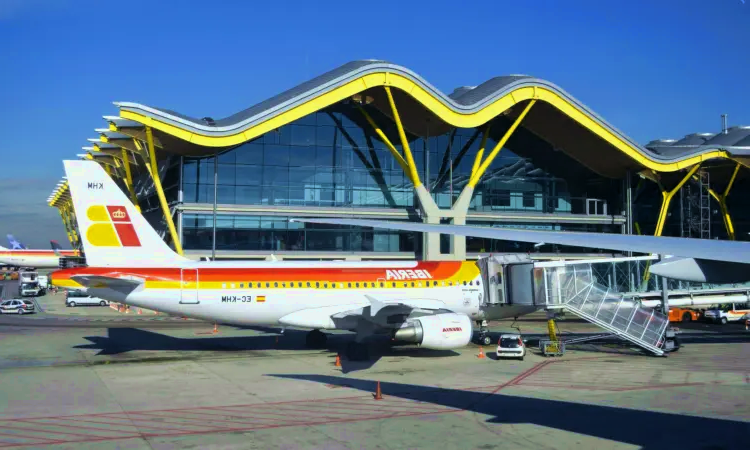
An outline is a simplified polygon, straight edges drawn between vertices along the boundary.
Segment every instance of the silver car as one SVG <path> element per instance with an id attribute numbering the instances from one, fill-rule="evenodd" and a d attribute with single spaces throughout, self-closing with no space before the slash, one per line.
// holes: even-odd
<path id="1" fill-rule="evenodd" d="M 11 299 L 0 302 L 0 313 L 4 314 L 8 314 L 13 313 L 21 315 L 28 313 L 35 313 L 35 306 L 33 302 L 28 300 L 16 299 Z"/>

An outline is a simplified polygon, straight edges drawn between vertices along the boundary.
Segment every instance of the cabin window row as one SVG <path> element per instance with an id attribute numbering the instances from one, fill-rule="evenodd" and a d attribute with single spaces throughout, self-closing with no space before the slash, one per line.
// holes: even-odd
<path id="1" fill-rule="evenodd" d="M 222 288 L 238 288 L 242 289 L 246 286 L 248 288 L 280 288 L 329 288 L 333 289 L 337 288 L 383 288 L 387 287 L 388 282 L 349 282 L 345 283 L 325 282 L 311 282 L 264 282 L 232 283 L 228 285 L 227 283 L 222 283 Z M 440 286 L 469 286 L 474 285 L 478 286 L 481 282 L 477 281 L 465 281 L 461 282 L 445 281 L 440 282 Z M 422 281 L 415 282 L 411 281 L 409 282 L 390 282 L 391 287 L 423 287 Z M 437 287 L 439 282 L 437 281 L 424 281 L 424 287 Z"/>

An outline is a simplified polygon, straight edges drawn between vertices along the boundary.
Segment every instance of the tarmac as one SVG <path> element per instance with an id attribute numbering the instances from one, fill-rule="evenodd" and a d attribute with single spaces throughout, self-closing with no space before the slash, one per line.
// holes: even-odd
<path id="1" fill-rule="evenodd" d="M 478 358 L 479 347 L 472 345 L 457 351 L 431 351 L 410 346 L 378 347 L 371 362 L 349 362 L 342 356 L 338 367 L 335 358 L 351 336 L 346 333 L 332 333 L 326 350 L 305 349 L 303 331 L 259 327 L 248 329 L 219 325 L 215 334 L 213 324 L 189 320 L 124 315 L 106 307 L 65 308 L 60 294 L 37 298 L 42 311 L 31 316 L 0 316 L 0 448 L 133 449 L 199 448 L 203 449 L 306 448 L 346 449 L 457 448 L 646 448 L 717 449 L 746 448 L 750 434 L 750 333 L 737 325 L 692 324 L 683 327 L 683 349 L 666 357 L 655 357 L 619 343 L 606 341 L 571 346 L 563 357 L 545 358 L 533 347 L 533 339 L 546 329 L 543 314 L 492 324 L 493 335 L 519 327 L 532 340 L 525 360 L 495 360 L 492 347 L 483 348 L 486 358 Z M 592 325 L 570 318 L 558 322 L 562 335 L 598 332 Z M 382 399 L 374 399 L 379 381 Z"/>

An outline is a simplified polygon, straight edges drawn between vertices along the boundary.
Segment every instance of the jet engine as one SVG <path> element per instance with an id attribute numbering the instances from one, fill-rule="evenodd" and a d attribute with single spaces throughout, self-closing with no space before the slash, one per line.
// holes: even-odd
<path id="1" fill-rule="evenodd" d="M 396 340 L 415 343 L 426 348 L 443 350 L 464 347 L 470 342 L 472 335 L 472 326 L 470 318 L 465 315 L 453 313 L 444 313 L 407 320 L 400 329 L 395 331 L 394 336 Z"/>

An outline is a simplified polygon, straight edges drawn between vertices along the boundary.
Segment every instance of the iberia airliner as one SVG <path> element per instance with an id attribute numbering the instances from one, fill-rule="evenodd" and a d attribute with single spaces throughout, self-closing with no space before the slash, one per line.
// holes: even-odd
<path id="1" fill-rule="evenodd" d="M 113 301 L 176 315 L 238 325 L 278 325 L 309 329 L 307 345 L 318 347 L 325 345 L 326 334 L 320 330 L 348 330 L 356 332 L 356 340 L 346 349 L 349 359 L 368 359 L 366 342 L 374 335 L 381 334 L 432 349 L 450 349 L 466 346 L 472 337 L 472 321 L 519 316 L 537 310 L 532 306 L 485 307 L 482 301 L 483 278 L 476 262 L 385 261 L 381 262 L 291 262 L 284 261 L 242 262 L 201 262 L 189 260 L 173 252 L 99 165 L 92 161 L 64 161 L 67 176 L 88 266 L 56 271 L 51 275 L 52 284 L 63 287 L 85 286 L 91 294 Z"/>
<path id="2" fill-rule="evenodd" d="M 68 257 L 79 256 L 79 252 L 75 250 L 61 250 L 59 244 L 51 240 L 52 250 L 16 249 L 8 249 L 0 246 L 0 264 L 19 267 L 25 267 L 41 269 L 51 269 L 60 267 L 59 262 L 61 257 Z"/>

